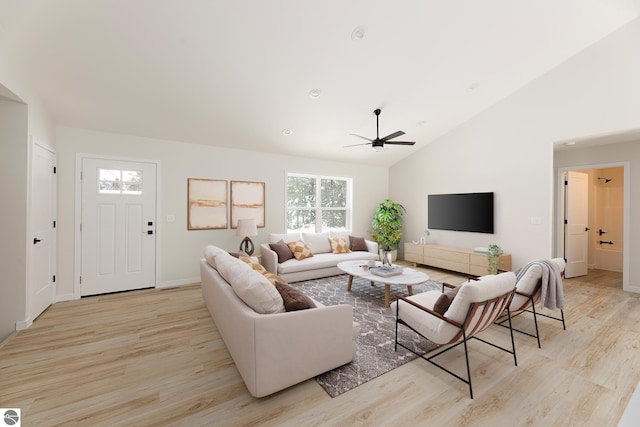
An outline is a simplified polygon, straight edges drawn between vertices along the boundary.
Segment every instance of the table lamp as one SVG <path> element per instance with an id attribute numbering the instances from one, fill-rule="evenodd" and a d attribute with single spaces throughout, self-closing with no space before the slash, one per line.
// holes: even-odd
<path id="1" fill-rule="evenodd" d="M 245 236 L 240 245 L 240 250 L 251 256 L 254 251 L 254 245 L 249 236 L 257 236 L 257 223 L 255 219 L 239 219 L 237 223 L 236 236 Z"/>

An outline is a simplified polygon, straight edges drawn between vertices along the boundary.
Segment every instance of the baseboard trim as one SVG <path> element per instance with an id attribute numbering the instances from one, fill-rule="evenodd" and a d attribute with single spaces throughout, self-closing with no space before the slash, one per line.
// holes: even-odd
<path id="1" fill-rule="evenodd" d="M 27 319 L 25 320 L 16 322 L 16 327 L 15 325 L 16 331 L 17 331 L 26 329 L 33 324 L 33 320 L 31 319 Z"/>
<path id="2" fill-rule="evenodd" d="M 181 279 L 176 280 L 168 281 L 161 282 L 156 285 L 156 288 L 160 289 L 188 285 L 196 284 L 201 282 L 200 277 L 195 277 L 191 278 Z"/>
<path id="3" fill-rule="evenodd" d="M 76 294 L 70 293 L 72 294 L 67 294 L 57 295 L 55 299 L 55 303 L 60 302 L 74 300 L 80 299 L 80 297 L 75 295 Z"/>
<path id="4" fill-rule="evenodd" d="M 626 291 L 636 293 L 640 293 L 640 287 L 638 286 L 626 286 L 628 287 L 623 287 L 623 290 Z"/>

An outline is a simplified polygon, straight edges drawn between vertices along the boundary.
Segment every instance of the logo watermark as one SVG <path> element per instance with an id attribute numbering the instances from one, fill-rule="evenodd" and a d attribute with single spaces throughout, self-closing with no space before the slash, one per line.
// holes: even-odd
<path id="1" fill-rule="evenodd" d="M 0 426 L 3 426 L 21 427 L 21 412 L 20 408 L 0 408 L 0 413 L 3 415 L 2 422 L 0 422 Z"/>

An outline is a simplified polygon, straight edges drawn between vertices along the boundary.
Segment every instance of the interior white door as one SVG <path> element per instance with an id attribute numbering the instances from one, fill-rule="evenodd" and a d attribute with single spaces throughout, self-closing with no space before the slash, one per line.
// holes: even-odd
<path id="1" fill-rule="evenodd" d="M 588 274 L 588 255 L 587 255 L 588 243 L 588 174 L 574 171 L 568 171 L 565 178 L 565 256 L 566 262 L 565 273 L 565 277 L 570 278 Z"/>
<path id="2" fill-rule="evenodd" d="M 146 288 L 155 286 L 156 253 L 156 163 L 93 158 L 82 158 L 81 254 L 81 296 L 91 295 Z"/>
<path id="3" fill-rule="evenodd" d="M 29 258 L 29 290 L 27 298 L 28 314 L 28 320 L 33 321 L 50 305 L 54 302 L 55 294 L 55 263 L 56 241 L 55 217 L 56 207 L 56 177 L 55 173 L 56 161 L 56 155 L 53 150 L 35 141 L 31 143 L 30 174 L 30 226 L 32 243 Z"/>

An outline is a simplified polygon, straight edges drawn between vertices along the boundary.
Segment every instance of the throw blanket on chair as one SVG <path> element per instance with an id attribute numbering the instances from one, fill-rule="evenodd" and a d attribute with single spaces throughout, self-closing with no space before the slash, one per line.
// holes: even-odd
<path id="1" fill-rule="evenodd" d="M 564 299 L 562 279 L 560 269 L 555 263 L 548 260 L 537 260 L 529 263 L 523 267 L 517 276 L 516 283 L 522 277 L 531 266 L 539 264 L 542 269 L 542 276 L 541 297 L 543 307 L 550 309 L 564 309 Z"/>

